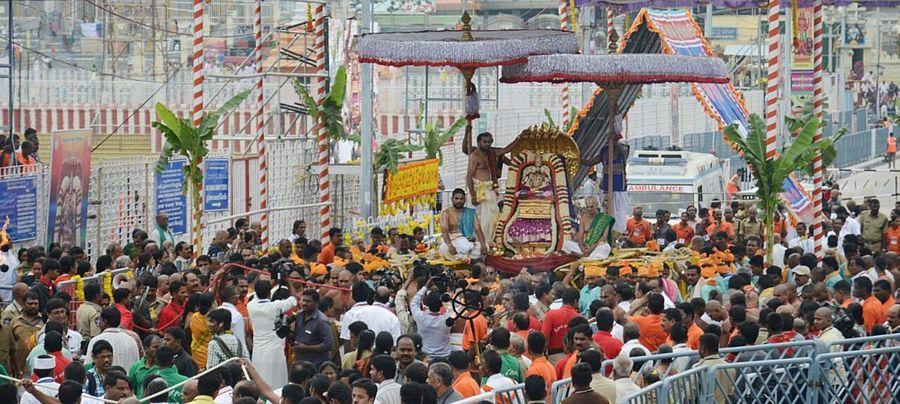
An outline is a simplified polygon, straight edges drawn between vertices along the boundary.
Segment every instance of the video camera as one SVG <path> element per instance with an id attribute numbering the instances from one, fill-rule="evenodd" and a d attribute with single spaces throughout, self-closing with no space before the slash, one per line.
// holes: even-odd
<path id="1" fill-rule="evenodd" d="M 267 269 L 272 279 L 273 284 L 278 285 L 287 286 L 288 275 L 295 270 L 302 273 L 298 266 L 289 258 L 282 258 L 270 263 L 263 262 L 266 260 L 261 260 L 261 264 Z"/>
<path id="2" fill-rule="evenodd" d="M 274 330 L 277 336 L 282 339 L 286 337 L 291 334 L 291 327 L 296 320 L 295 316 L 286 316 L 283 312 L 279 312 L 274 323 Z"/>
<path id="3" fill-rule="evenodd" d="M 442 294 L 447 292 L 448 288 L 452 281 L 449 271 L 443 267 L 430 265 L 426 260 L 416 260 L 413 265 L 413 269 L 412 276 L 415 278 L 425 277 L 431 279 L 438 292 Z"/>

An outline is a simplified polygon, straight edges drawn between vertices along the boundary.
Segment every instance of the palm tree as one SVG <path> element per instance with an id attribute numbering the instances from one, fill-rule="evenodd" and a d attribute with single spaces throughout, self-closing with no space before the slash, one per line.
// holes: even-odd
<path id="1" fill-rule="evenodd" d="M 315 98 L 310 94 L 305 84 L 298 79 L 294 79 L 292 83 L 296 92 L 300 98 L 306 113 L 317 123 L 322 123 L 329 138 L 335 140 L 339 140 L 345 138 L 345 132 L 342 112 L 346 91 L 346 70 L 344 66 L 338 68 L 333 80 L 331 88 L 328 94 L 326 94 L 321 103 L 316 102 Z"/>
<path id="2" fill-rule="evenodd" d="M 783 189 L 782 183 L 794 172 L 802 169 L 810 164 L 814 156 L 824 149 L 833 148 L 834 138 L 813 142 L 813 137 L 819 122 L 816 118 L 811 117 L 790 145 L 781 150 L 781 155 L 773 159 L 766 159 L 766 133 L 765 122 L 756 114 L 751 114 L 749 121 L 750 127 L 746 138 L 741 135 L 736 124 L 728 125 L 724 131 L 726 137 L 738 150 L 751 170 L 755 182 L 759 208 L 763 213 L 766 238 L 766 253 L 770 263 L 772 259 L 774 234 L 774 216 L 777 211 Z"/>
<path id="3" fill-rule="evenodd" d="M 158 102 L 155 107 L 159 120 L 152 122 L 152 126 L 163 132 L 165 142 L 155 168 L 156 173 L 163 172 L 174 154 L 179 154 L 187 158 L 187 164 L 183 166 L 184 181 L 183 186 L 184 192 L 189 193 L 193 209 L 192 215 L 194 220 L 193 227 L 198 241 L 202 241 L 200 229 L 201 228 L 200 213 L 202 209 L 200 202 L 200 192 L 203 182 L 203 173 L 201 167 L 203 159 L 209 152 L 207 142 L 212 139 L 220 118 L 236 107 L 250 95 L 251 90 L 247 89 L 239 93 L 224 103 L 219 109 L 212 113 L 205 114 L 199 126 L 195 127 L 190 118 L 179 118 L 170 109 Z"/>

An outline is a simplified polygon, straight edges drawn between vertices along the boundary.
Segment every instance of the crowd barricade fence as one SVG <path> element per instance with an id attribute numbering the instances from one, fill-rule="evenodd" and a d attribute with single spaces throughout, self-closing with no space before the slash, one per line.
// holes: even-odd
<path id="1" fill-rule="evenodd" d="M 476 404 L 485 401 L 501 404 L 526 404 L 527 402 L 524 390 L 525 386 L 523 382 L 514 386 L 498 389 L 493 391 L 480 394 L 461 400 L 454 402 L 454 404 Z"/>
<path id="2" fill-rule="evenodd" d="M 69 327 L 75 330 L 77 321 L 76 317 L 77 311 L 83 302 L 82 297 L 79 296 L 79 290 L 76 280 L 67 280 L 57 283 L 56 288 L 57 293 L 64 292 L 72 297 L 68 305 Z M 132 270 L 128 268 L 122 268 L 110 271 L 106 271 L 93 275 L 82 278 L 82 293 L 84 285 L 93 284 L 100 286 L 102 293 L 106 293 L 103 289 L 107 282 L 107 278 L 111 279 L 109 283 L 112 290 L 116 288 L 115 278 L 119 275 L 132 273 Z"/>
<path id="3" fill-rule="evenodd" d="M 900 348 L 900 334 L 885 335 L 847 339 L 826 343 L 813 340 L 720 349 L 720 356 L 726 363 L 707 366 L 689 365 L 687 369 L 645 387 L 622 400 L 630 404 L 661 404 L 684 403 L 701 404 L 724 403 L 814 403 L 827 402 L 900 403 Z M 643 369 L 654 366 L 661 360 L 689 357 L 699 360 L 699 354 L 695 351 L 633 357 L 632 360 Z M 573 392 L 571 378 L 555 381 L 551 388 L 551 404 L 559 404 Z M 603 362 L 603 370 L 611 367 L 613 360 Z"/>

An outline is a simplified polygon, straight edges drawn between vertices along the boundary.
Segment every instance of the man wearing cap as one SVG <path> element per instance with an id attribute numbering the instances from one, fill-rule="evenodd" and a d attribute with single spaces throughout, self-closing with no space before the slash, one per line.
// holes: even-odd
<path id="1" fill-rule="evenodd" d="M 591 313 L 589 313 L 590 305 L 594 300 L 598 300 L 600 297 L 600 282 L 605 274 L 605 268 L 597 266 L 588 266 L 583 268 L 585 279 L 585 284 L 580 291 L 579 306 L 579 310 L 582 315 L 586 317 L 590 317 Z"/>
<path id="2" fill-rule="evenodd" d="M 48 355 L 39 355 L 34 362 L 34 374 L 37 378 L 35 385 L 38 390 L 43 393 L 52 397 L 56 397 L 59 384 L 54 381 L 53 376 L 53 370 L 56 364 L 55 358 Z M 21 396 L 20 404 L 40 404 L 40 401 L 32 394 L 26 392 Z"/>
<path id="3" fill-rule="evenodd" d="M 716 263 L 710 260 L 706 260 L 700 263 L 700 277 L 693 291 L 692 298 L 700 297 L 708 301 L 712 291 L 717 291 L 721 295 L 725 289 L 720 287 L 720 277 L 717 271 Z"/>
<path id="4" fill-rule="evenodd" d="M 794 275 L 794 281 L 796 285 L 796 290 L 798 295 L 802 294 L 803 289 L 811 285 L 810 277 L 811 271 L 809 267 L 803 265 L 799 265 L 792 270 L 792 272 Z"/>

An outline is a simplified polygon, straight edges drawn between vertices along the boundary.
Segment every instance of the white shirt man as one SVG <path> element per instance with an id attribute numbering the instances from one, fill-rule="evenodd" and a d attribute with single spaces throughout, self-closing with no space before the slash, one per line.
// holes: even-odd
<path id="1" fill-rule="evenodd" d="M 377 335 L 383 331 L 390 333 L 395 341 L 400 336 L 403 334 L 397 315 L 387 309 L 383 303 L 376 302 L 369 306 L 366 302 L 360 302 L 355 304 L 350 310 L 345 313 L 341 319 L 341 324 L 349 325 L 356 321 L 362 321 L 367 325 L 368 329 L 373 331 Z M 341 327 L 340 336 L 341 340 L 350 340 L 350 336 L 349 327 Z"/>
<path id="2" fill-rule="evenodd" d="M 279 314 L 286 312 L 298 304 L 296 297 L 292 296 L 283 300 L 272 301 L 267 298 L 254 298 L 247 305 L 250 320 L 254 330 L 252 364 L 258 371 L 262 379 L 267 381 L 273 389 L 281 389 L 288 381 L 287 364 L 284 352 L 285 340 L 277 336 L 274 329 L 275 320 Z"/>
<path id="3" fill-rule="evenodd" d="M 51 375 L 47 377 L 40 377 L 35 383 L 36 389 L 46 395 L 52 397 L 56 397 L 60 384 L 56 383 Z M 53 357 L 46 355 L 42 355 L 35 359 L 35 370 L 49 373 L 55 368 L 55 360 Z M 36 397 L 26 391 L 21 397 L 20 403 L 25 404 L 40 404 L 40 401 Z"/>
<path id="4" fill-rule="evenodd" d="M 93 345 L 99 340 L 104 340 L 110 343 L 113 349 L 113 357 L 112 366 L 120 366 L 124 368 L 130 368 L 131 365 L 141 359 L 140 350 L 134 339 L 122 329 L 117 327 L 110 327 L 105 329 L 98 335 L 90 340 L 86 352 L 92 352 Z M 88 364 L 92 363 L 92 355 L 85 355 L 85 363 Z"/>
<path id="5" fill-rule="evenodd" d="M 401 385 L 397 383 L 394 379 L 387 379 L 377 384 L 378 388 L 374 404 L 392 404 L 396 403 L 399 404 L 401 401 L 400 393 Z"/>
<path id="6" fill-rule="evenodd" d="M 247 345 L 244 319 L 242 313 L 240 313 L 235 305 L 229 302 L 223 302 L 220 307 L 227 310 L 231 313 L 231 330 L 233 335 L 246 346 Z"/>
<path id="7" fill-rule="evenodd" d="M 446 326 L 446 319 L 451 317 L 449 313 L 434 313 L 429 310 L 428 312 L 421 310 L 423 298 L 428 290 L 427 288 L 421 288 L 413 298 L 410 304 L 410 311 L 416 323 L 418 332 L 422 337 L 422 352 L 433 358 L 438 357 L 448 357 L 450 354 L 450 335 L 451 327 Z"/>

